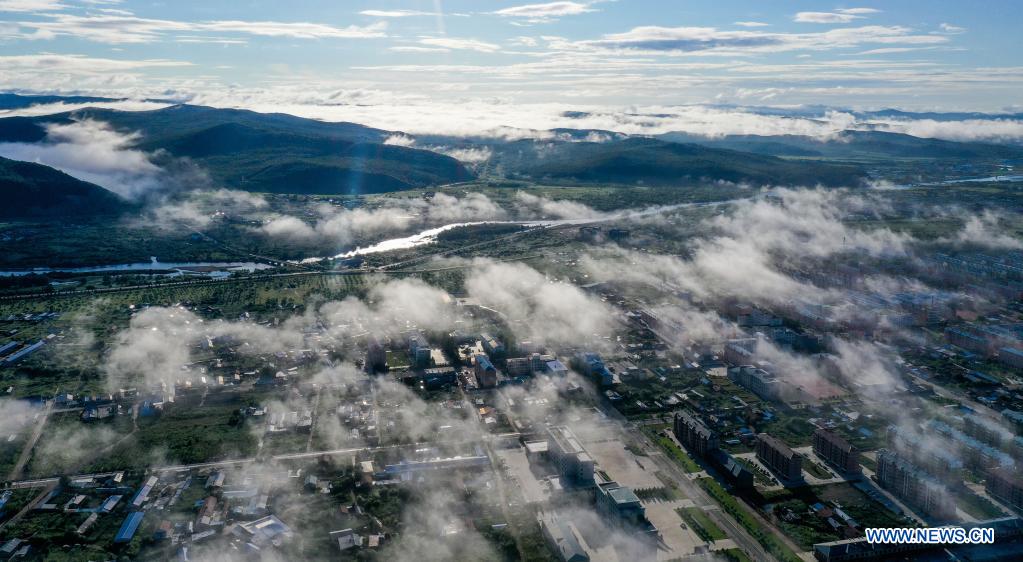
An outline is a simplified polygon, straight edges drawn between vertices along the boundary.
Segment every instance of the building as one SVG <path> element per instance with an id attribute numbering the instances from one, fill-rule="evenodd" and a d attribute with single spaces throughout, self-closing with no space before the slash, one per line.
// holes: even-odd
<path id="1" fill-rule="evenodd" d="M 602 386 L 609 386 L 613 384 L 614 380 L 613 376 L 606 367 L 599 354 L 593 353 L 585 352 L 577 354 L 576 359 L 577 366 L 583 374 L 592 378 Z"/>
<path id="2" fill-rule="evenodd" d="M 556 514 L 540 515 L 539 520 L 542 532 L 549 546 L 562 562 L 587 562 L 591 559 L 581 545 L 579 539 L 570 525 Z"/>
<path id="3" fill-rule="evenodd" d="M 760 368 L 749 365 L 729 368 L 727 372 L 729 379 L 758 396 L 762 399 L 767 400 L 777 400 L 780 396 L 780 389 L 781 383 L 775 376 Z"/>
<path id="4" fill-rule="evenodd" d="M 859 472 L 860 468 L 858 457 L 858 452 L 855 447 L 839 435 L 819 427 L 813 434 L 813 450 L 816 455 L 830 464 L 847 473 Z"/>
<path id="5" fill-rule="evenodd" d="M 737 461 L 735 457 L 720 449 L 716 449 L 711 454 L 709 458 L 711 465 L 736 489 L 749 491 L 755 489 L 755 482 L 753 473 L 747 466 Z"/>
<path id="6" fill-rule="evenodd" d="M 636 494 L 629 488 L 620 485 L 615 481 L 600 483 L 594 490 L 596 511 L 611 529 L 641 534 L 653 537 L 657 537 L 657 530 L 646 517 L 644 507 Z"/>
<path id="7" fill-rule="evenodd" d="M 630 235 L 630 231 L 626 229 L 615 228 L 608 230 L 608 237 L 613 241 L 619 241 L 627 239 Z"/>
<path id="8" fill-rule="evenodd" d="M 1017 429 L 1023 429 L 1023 412 L 1018 411 L 1006 408 L 1000 412 L 1003 417 L 1010 422 L 1015 425 Z"/>
<path id="9" fill-rule="evenodd" d="M 877 469 L 875 477 L 880 485 L 905 501 L 920 509 L 929 516 L 945 519 L 956 518 L 956 505 L 952 495 L 939 483 L 909 461 L 889 449 L 880 449 L 877 454 Z"/>
<path id="10" fill-rule="evenodd" d="M 730 340 L 725 344 L 724 351 L 724 360 L 728 363 L 735 366 L 748 365 L 752 365 L 758 342 L 757 338 L 743 338 L 739 339 Z"/>
<path id="11" fill-rule="evenodd" d="M 716 433 L 705 425 L 700 419 L 687 412 L 680 412 L 675 415 L 673 423 L 673 430 L 676 438 L 689 452 L 698 457 L 703 458 L 709 457 L 711 453 L 719 448 L 719 442 Z"/>
<path id="12" fill-rule="evenodd" d="M 483 354 L 476 354 L 474 357 L 474 369 L 476 381 L 479 388 L 493 388 L 497 386 L 497 372 L 496 368 L 487 356 Z"/>
<path id="13" fill-rule="evenodd" d="M 557 360 L 547 361 L 545 368 L 545 371 L 553 376 L 558 377 L 564 377 L 568 375 L 569 371 L 561 361 Z"/>
<path id="14" fill-rule="evenodd" d="M 4 359 L 0 363 L 9 365 L 13 365 L 22 359 L 38 350 L 46 344 L 45 339 L 27 346 L 9 355 Z"/>
<path id="15" fill-rule="evenodd" d="M 547 427 L 548 457 L 557 469 L 562 481 L 563 486 L 589 487 L 594 485 L 594 460 L 584 449 L 578 439 L 570 429 L 564 426 Z"/>
<path id="16" fill-rule="evenodd" d="M 1005 469 L 994 469 L 988 472 L 987 478 L 985 484 L 985 489 L 988 494 L 1004 503 L 1016 511 L 1023 511 L 1023 480 L 1017 474 Z"/>
<path id="17" fill-rule="evenodd" d="M 996 423 L 976 414 L 971 414 L 964 417 L 964 432 L 968 435 L 990 445 L 997 447 L 1001 447 L 1005 438 L 1009 436 L 1007 431 L 1005 430 Z"/>
<path id="18" fill-rule="evenodd" d="M 386 356 L 386 351 L 379 341 L 376 337 L 370 337 L 367 343 L 367 350 L 365 362 L 365 367 L 366 371 L 372 373 L 387 371 Z"/>
<path id="19" fill-rule="evenodd" d="M 521 377 L 530 375 L 533 372 L 531 359 L 527 357 L 523 357 L 519 358 L 512 358 L 507 360 L 505 366 L 505 370 L 508 375 L 512 377 Z"/>
<path id="20" fill-rule="evenodd" d="M 959 327 L 949 327 L 945 329 L 945 337 L 949 343 L 965 350 L 986 355 L 993 353 L 993 345 L 988 339 L 970 330 Z"/>
<path id="21" fill-rule="evenodd" d="M 119 544 L 127 543 L 131 541 L 135 534 L 145 514 L 145 511 L 136 511 L 129 514 L 123 522 L 114 539 L 114 543 Z"/>
<path id="22" fill-rule="evenodd" d="M 432 362 L 432 349 L 427 346 L 419 346 L 412 352 L 410 352 L 410 356 L 413 362 L 413 366 L 416 368 L 426 368 L 431 366 Z"/>
<path id="23" fill-rule="evenodd" d="M 336 542 L 340 551 L 343 552 L 356 547 L 361 547 L 363 543 L 363 537 L 350 528 L 347 529 L 330 532 L 329 536 L 332 541 Z"/>
<path id="24" fill-rule="evenodd" d="M 489 355 L 497 357 L 503 355 L 505 352 L 505 347 L 501 341 L 487 333 L 482 333 L 480 336 L 484 350 Z"/>
<path id="25" fill-rule="evenodd" d="M 995 467 L 1013 467 L 1016 463 L 1011 456 L 998 448 L 987 444 L 955 428 L 940 420 L 931 420 L 928 424 L 929 428 L 954 441 L 960 446 L 960 453 L 963 460 L 966 465 L 974 468 L 987 469 Z"/>
<path id="26" fill-rule="evenodd" d="M 998 357 L 1001 362 L 1012 367 L 1019 368 L 1023 368 L 1023 350 L 1011 347 L 1003 347 L 998 350 Z"/>
<path id="27" fill-rule="evenodd" d="M 784 479 L 790 481 L 798 481 L 802 479 L 802 473 L 801 469 L 802 457 L 779 439 L 764 433 L 758 435 L 756 450 L 756 457 L 766 466 Z"/>
<path id="28" fill-rule="evenodd" d="M 428 390 L 432 390 L 457 384 L 457 373 L 453 367 L 437 367 L 413 371 L 408 371 L 402 374 L 402 382 L 410 386 L 420 386 Z"/>
<path id="29" fill-rule="evenodd" d="M 240 524 L 235 527 L 233 531 L 237 536 L 241 536 L 256 546 L 260 546 L 271 544 L 279 546 L 293 535 L 290 528 L 274 515 L 270 515 L 257 520 Z"/>
<path id="30" fill-rule="evenodd" d="M 531 370 L 533 374 L 546 372 L 548 363 L 555 361 L 555 356 L 537 353 L 534 353 L 529 356 Z"/>

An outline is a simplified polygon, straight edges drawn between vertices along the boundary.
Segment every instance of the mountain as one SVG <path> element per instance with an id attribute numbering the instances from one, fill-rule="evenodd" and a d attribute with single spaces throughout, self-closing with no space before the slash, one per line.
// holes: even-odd
<path id="1" fill-rule="evenodd" d="M 138 133 L 135 148 L 149 152 L 161 152 L 195 161 L 216 181 L 228 187 L 263 192 L 334 194 L 380 193 L 469 180 L 474 176 L 460 162 L 448 156 L 424 150 L 383 144 L 391 132 L 351 123 L 325 122 L 282 114 L 266 114 L 245 110 L 176 105 L 156 110 L 135 112 L 91 108 L 41 117 L 16 117 L 0 119 L 0 142 L 38 142 L 45 138 L 46 125 L 88 120 L 103 122 L 123 133 Z"/>
<path id="2" fill-rule="evenodd" d="M 589 183 L 609 183 L 661 185 L 676 185 L 690 181 L 719 180 L 760 185 L 858 185 L 865 177 L 863 170 L 856 166 L 804 161 L 790 161 L 775 157 L 691 144 L 683 144 L 647 138 L 629 138 L 613 142 L 530 143 L 521 141 L 501 151 L 496 157 L 497 162 L 512 176 L 526 176 L 536 179 L 568 180 Z"/>
<path id="3" fill-rule="evenodd" d="M 904 134 L 878 131 L 859 131 L 847 130 L 832 138 L 824 140 L 814 137 L 790 135 L 767 136 L 749 135 L 730 135 L 722 137 L 706 137 L 684 133 L 670 133 L 659 135 L 659 139 L 673 142 L 697 144 L 708 147 L 752 152 L 765 155 L 792 157 L 813 157 L 847 159 L 866 159 L 916 158 L 931 159 L 937 158 L 968 159 L 1017 159 L 1023 157 L 1023 147 L 975 142 L 959 142 L 928 138 L 922 138 Z"/>
<path id="4" fill-rule="evenodd" d="M 10 160 L 0 157 L 0 191 L 4 204 L 0 209 L 0 219 L 13 219 L 69 217 L 80 217 L 102 215 L 116 215 L 131 207 L 119 196 L 96 185 L 76 179 L 62 172 L 40 164 Z"/>
<path id="5" fill-rule="evenodd" d="M 979 120 L 1008 119 L 1016 120 L 1023 119 L 1023 113 L 993 113 L 971 112 L 912 112 L 889 108 L 877 111 L 861 112 L 856 112 L 857 115 L 869 118 L 885 118 L 909 120 L 924 119 L 939 121 L 955 121 L 979 119 Z"/>
<path id="6" fill-rule="evenodd" d="M 0 109 L 5 110 L 26 108 L 34 105 L 51 104 L 55 103 L 78 104 L 120 101 L 116 99 L 90 96 L 68 96 L 46 95 L 22 95 L 10 93 L 0 93 Z"/>

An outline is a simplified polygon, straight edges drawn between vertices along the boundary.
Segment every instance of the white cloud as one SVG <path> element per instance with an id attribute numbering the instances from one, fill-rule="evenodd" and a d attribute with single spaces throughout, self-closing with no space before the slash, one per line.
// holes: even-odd
<path id="1" fill-rule="evenodd" d="M 471 193 L 459 198 L 438 192 L 432 199 L 387 199 L 381 207 L 350 210 L 324 205 L 317 208 L 317 218 L 308 222 L 293 216 L 279 216 L 270 220 L 261 227 L 261 232 L 268 236 L 307 246 L 315 246 L 326 243 L 333 248 L 371 241 L 385 235 L 406 232 L 412 229 L 458 222 L 474 222 L 498 219 L 505 217 L 505 211 L 483 194 Z"/>
<path id="2" fill-rule="evenodd" d="M 147 216 L 145 226 L 169 229 L 178 229 L 183 225 L 193 228 L 205 228 L 218 218 L 239 217 L 250 219 L 253 213 L 266 209 L 268 203 L 261 195 L 240 191 L 224 189 L 191 191 L 173 200 L 167 200 L 152 206 L 146 212 Z"/>
<path id="3" fill-rule="evenodd" d="M 163 170 L 152 162 L 147 154 L 131 148 L 139 136 L 134 134 L 121 134 L 101 122 L 85 120 L 68 124 L 52 124 L 47 126 L 47 136 L 44 143 L 0 143 L 0 155 L 13 159 L 41 163 L 61 170 L 79 179 L 97 184 L 125 197 L 134 198 L 161 187 L 163 179 Z"/>
<path id="4" fill-rule="evenodd" d="M 763 27 L 771 26 L 770 24 L 762 22 L 754 21 L 738 21 L 734 22 L 734 25 L 750 28 Z"/>
<path id="5" fill-rule="evenodd" d="M 435 16 L 440 14 L 433 12 L 401 9 L 397 10 L 371 10 L 373 9 L 360 11 L 359 14 L 371 17 L 394 18 L 425 16 Z"/>
<path id="6" fill-rule="evenodd" d="M 421 44 L 429 46 L 455 50 L 468 50 L 487 53 L 491 53 L 499 51 L 501 47 L 495 44 L 473 39 L 445 37 L 430 37 L 420 39 Z"/>
<path id="7" fill-rule="evenodd" d="M 778 33 L 758 31 L 725 31 L 710 27 L 680 27 L 640 26 L 626 32 L 606 35 L 602 39 L 573 42 L 557 41 L 551 43 L 552 47 L 570 51 L 623 50 L 645 53 L 705 53 L 738 54 L 803 50 L 831 50 L 864 44 L 937 44 L 947 42 L 947 37 L 927 34 L 915 36 L 910 28 L 899 26 L 866 26 L 854 28 L 841 28 L 815 33 Z"/>
<path id="8" fill-rule="evenodd" d="M 957 26 L 947 23 L 942 23 L 938 26 L 943 32 L 951 34 L 958 34 L 963 33 L 967 30 L 963 27 Z"/>
<path id="9" fill-rule="evenodd" d="M 388 48 L 389 51 L 397 52 L 420 53 L 446 53 L 451 51 L 448 48 L 436 47 L 410 46 L 402 45 L 400 46 L 393 46 Z"/>
<path id="10" fill-rule="evenodd" d="M 72 36 L 86 40 L 110 44 L 125 44 L 154 42 L 164 37 L 166 33 L 183 32 L 202 32 L 237 33 L 270 37 L 283 37 L 299 39 L 320 39 L 335 38 L 350 39 L 386 37 L 386 21 L 364 26 L 337 27 L 325 24 L 304 22 L 240 21 L 235 20 L 196 22 L 141 18 L 121 12 L 107 13 L 100 15 L 75 15 L 63 13 L 48 15 L 46 20 L 17 22 L 20 28 L 29 29 L 32 33 L 22 34 L 22 38 L 39 39 L 51 39 L 61 36 Z"/>
<path id="11" fill-rule="evenodd" d="M 41 12 L 62 10 L 68 7 L 67 5 L 62 3 L 58 0 L 0 0 L 0 12 Z"/>
<path id="12" fill-rule="evenodd" d="M 880 12 L 872 8 L 851 8 L 849 9 L 840 9 L 833 12 L 800 12 L 796 14 L 794 21 L 802 23 L 824 23 L 828 24 L 839 23 L 848 23 L 857 19 L 861 19 L 866 15 Z"/>
<path id="13" fill-rule="evenodd" d="M 562 17 L 582 14 L 595 11 L 588 3 L 584 3 L 569 1 L 554 2 L 522 5 L 496 10 L 494 14 L 505 17 L 521 19 L 534 23 L 543 23 L 550 22 Z"/>
<path id="14" fill-rule="evenodd" d="M 416 135 L 436 134 L 510 139 L 546 139 L 555 136 L 549 129 L 560 128 L 605 130 L 637 135 L 651 135 L 678 132 L 714 137 L 729 135 L 798 135 L 831 139 L 846 129 L 865 130 L 874 128 L 920 136 L 958 140 L 1023 140 L 1023 121 L 996 118 L 946 122 L 918 119 L 865 119 L 847 111 L 831 110 L 818 114 L 765 114 L 750 108 L 699 104 L 683 105 L 663 105 L 659 104 L 624 106 L 581 103 L 509 103 L 503 99 L 457 98 L 451 102 L 429 96 L 399 95 L 389 91 L 345 90 L 314 91 L 304 88 L 300 91 L 271 90 L 224 92 L 205 92 L 190 98 L 190 103 L 220 107 L 239 107 L 264 112 L 282 112 L 310 118 L 361 123 L 373 127 Z M 793 71 L 804 75 L 815 72 L 824 65 L 832 69 L 836 63 L 809 63 Z M 763 65 L 749 65 L 754 69 L 774 74 L 785 71 Z"/>
<path id="15" fill-rule="evenodd" d="M 6 70 L 19 69 L 25 69 L 50 72 L 67 72 L 87 74 L 93 74 L 103 72 L 119 72 L 144 68 L 173 67 L 184 67 L 193 65 L 188 62 L 163 59 L 151 59 L 133 60 L 113 59 L 73 54 L 38 54 L 36 55 L 20 55 L 0 56 L 0 67 Z"/>
<path id="16" fill-rule="evenodd" d="M 386 37 L 385 31 L 387 27 L 386 21 L 364 26 L 353 25 L 342 28 L 324 24 L 312 23 L 289 23 L 268 21 L 260 22 L 234 21 L 214 21 L 198 24 L 198 30 L 207 31 L 247 33 L 252 35 L 306 39 L 343 38 L 379 38 Z"/>
<path id="17" fill-rule="evenodd" d="M 612 331 L 616 314 L 607 304 L 585 293 L 574 285 L 548 280 L 545 275 L 521 263 L 498 263 L 478 259 L 465 283 L 466 291 L 470 297 L 505 314 L 510 320 L 519 338 L 552 345 L 584 345 L 588 342 L 600 339 Z"/>

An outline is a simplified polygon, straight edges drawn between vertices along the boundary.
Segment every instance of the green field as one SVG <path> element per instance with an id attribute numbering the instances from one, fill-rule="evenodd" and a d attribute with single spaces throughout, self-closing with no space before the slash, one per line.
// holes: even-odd
<path id="1" fill-rule="evenodd" d="M 727 536 L 706 514 L 702 509 L 695 507 L 683 507 L 676 510 L 679 515 L 694 532 L 704 541 L 711 542 L 727 538 Z"/>

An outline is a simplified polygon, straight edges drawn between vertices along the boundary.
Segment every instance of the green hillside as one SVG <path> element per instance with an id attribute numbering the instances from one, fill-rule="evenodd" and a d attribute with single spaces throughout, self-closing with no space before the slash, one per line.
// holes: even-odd
<path id="1" fill-rule="evenodd" d="M 117 195 L 96 185 L 82 181 L 52 168 L 35 163 L 15 161 L 0 157 L 0 192 L 5 204 L 0 207 L 0 218 L 9 219 L 72 217 L 76 218 L 103 215 L 115 215 L 128 209 L 129 205 Z"/>
<path id="2" fill-rule="evenodd" d="M 660 185 L 678 185 L 694 181 L 717 180 L 760 185 L 856 185 L 865 177 L 864 172 L 856 166 L 810 162 L 789 161 L 771 156 L 642 138 L 632 138 L 621 141 L 602 143 L 577 142 L 546 146 L 540 155 L 525 149 L 503 151 L 501 163 L 509 170 L 518 175 L 541 179 L 566 180 L 590 183 L 614 183 Z"/>

